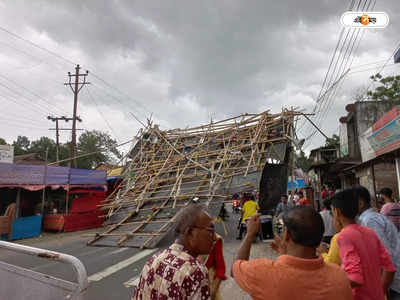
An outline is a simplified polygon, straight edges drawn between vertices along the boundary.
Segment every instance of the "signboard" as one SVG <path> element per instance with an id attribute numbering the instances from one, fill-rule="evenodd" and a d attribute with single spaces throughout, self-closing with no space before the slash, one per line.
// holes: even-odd
<path id="1" fill-rule="evenodd" d="M 9 145 L 0 145 L 0 163 L 13 163 L 14 155 L 14 147 Z"/>
<path id="2" fill-rule="evenodd" d="M 347 156 L 348 154 L 348 138 L 347 127 L 347 123 L 341 123 L 339 129 L 340 147 L 340 157 Z"/>
<path id="3" fill-rule="evenodd" d="M 373 133 L 373 129 L 374 128 L 370 127 L 362 134 L 360 134 L 359 139 L 358 137 L 360 148 L 362 162 L 365 162 L 375 158 L 377 155 L 375 151 L 372 147 L 368 139 Z"/>
<path id="4" fill-rule="evenodd" d="M 374 150 L 377 156 L 391 151 L 400 148 L 400 117 L 398 114 L 394 116 L 393 110 L 384 115 L 377 123 L 380 122 L 384 125 L 378 129 L 374 129 L 372 134 L 367 138 L 369 143 Z M 391 118 L 385 122 L 380 121 L 385 118 L 389 114 L 393 118 Z M 395 107 L 394 110 L 398 110 Z"/>
<path id="5" fill-rule="evenodd" d="M 396 149 L 400 148 L 400 121 L 399 108 L 400 107 L 396 106 L 388 112 L 371 127 L 362 134 L 359 137 L 360 148 L 363 162 L 370 160 L 382 154 L 387 153 Z"/>
<path id="6" fill-rule="evenodd" d="M 303 179 L 295 179 L 293 188 L 296 189 L 304 188 L 306 187 L 305 180 Z M 292 184 L 291 180 L 289 178 L 288 183 L 288 190 L 291 190 Z"/>

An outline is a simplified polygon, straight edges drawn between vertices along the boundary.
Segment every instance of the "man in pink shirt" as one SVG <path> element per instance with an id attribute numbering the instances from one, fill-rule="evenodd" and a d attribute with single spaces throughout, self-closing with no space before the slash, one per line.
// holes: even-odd
<path id="1" fill-rule="evenodd" d="M 395 272 L 395 268 L 389 254 L 373 230 L 356 223 L 356 217 L 358 213 L 358 200 L 354 189 L 348 189 L 334 195 L 332 199 L 334 221 L 339 223 L 343 229 L 337 239 L 342 265 L 350 280 L 353 291 L 353 296 L 355 300 L 384 300 L 387 292 L 393 280 Z"/>
<path id="2" fill-rule="evenodd" d="M 249 260 L 250 250 L 254 236 L 259 231 L 260 225 L 259 215 L 254 216 L 248 223 L 248 229 L 245 239 L 239 249 L 234 263 L 232 267 L 232 273 L 235 280 L 243 290 L 249 293 L 252 298 L 256 300 L 272 299 L 279 300 L 352 300 L 352 295 L 350 283 L 345 273 L 339 266 L 324 262 L 323 258 L 316 256 L 316 248 L 321 242 L 324 230 L 324 225 L 321 217 L 313 208 L 306 206 L 297 206 L 283 215 L 284 230 L 282 239 L 276 237 L 275 249 L 281 254 L 277 260 L 273 261 L 265 258 Z"/>

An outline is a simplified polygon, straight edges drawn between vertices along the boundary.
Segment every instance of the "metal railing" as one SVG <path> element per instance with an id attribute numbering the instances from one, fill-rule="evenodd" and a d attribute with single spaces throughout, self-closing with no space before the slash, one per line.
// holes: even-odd
<path id="1" fill-rule="evenodd" d="M 49 260 L 71 265 L 76 275 L 76 282 L 72 282 L 34 271 L 4 262 L 0 260 L 0 285 L 0 299 L 17 300 L 30 298 L 35 299 L 47 300 L 56 299 L 83 300 L 84 293 L 88 286 L 87 272 L 84 266 L 80 260 L 73 256 L 48 250 L 21 245 L 4 241 L 0 241 L 0 249 L 4 249 L 10 251 L 29 255 Z"/>

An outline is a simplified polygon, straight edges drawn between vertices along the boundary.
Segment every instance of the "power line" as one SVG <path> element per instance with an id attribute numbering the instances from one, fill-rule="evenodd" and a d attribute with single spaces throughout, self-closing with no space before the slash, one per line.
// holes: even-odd
<path id="1" fill-rule="evenodd" d="M 25 125 L 15 120 L 8 120 L 0 119 L 0 122 L 5 123 L 7 125 L 14 127 L 18 127 L 30 129 L 35 129 L 46 130 L 47 132 L 47 128 L 43 127 L 41 127 L 34 125 Z"/>
<path id="2" fill-rule="evenodd" d="M 119 140 L 118 136 L 111 126 L 104 114 L 101 111 L 99 106 L 92 95 L 90 91 L 89 87 L 87 87 L 86 90 L 89 96 L 89 98 L 93 103 L 95 105 L 96 109 L 101 116 L 104 120 L 107 126 L 114 135 L 115 136 L 117 140 Z"/>
<path id="3" fill-rule="evenodd" d="M 382 66 L 378 72 L 376 72 L 376 74 L 380 74 L 384 69 L 392 58 L 400 48 L 400 41 L 395 48 L 393 52 L 388 58 L 384 64 Z M 366 100 L 368 96 L 368 92 L 371 87 L 374 83 L 375 82 L 371 80 L 371 82 L 369 86 L 367 88 L 365 92 L 366 96 L 361 100 L 364 101 Z"/>
<path id="4" fill-rule="evenodd" d="M 16 94 L 20 96 L 30 103 L 32 106 L 33 104 L 32 109 L 35 110 L 41 114 L 47 114 L 47 110 L 43 109 L 38 103 L 33 102 L 27 98 L 23 95 L 18 92 L 17 92 L 9 87 L 3 83 L 0 82 L 0 86 L 1 86 L 12 92 L 14 94 Z M 15 99 L 13 99 L 9 98 L 9 95 L 7 99 L 19 105 L 24 105 L 18 101 L 14 96 L 11 97 Z"/>
<path id="5" fill-rule="evenodd" d="M 327 84 L 328 76 L 332 77 L 331 69 L 333 64 L 336 58 L 336 62 L 335 64 L 336 66 L 338 59 L 339 61 L 340 53 L 337 55 L 339 47 L 341 43 L 343 35 L 345 31 L 345 30 L 344 26 L 341 30 L 340 34 L 333 53 L 329 63 L 328 69 L 324 77 L 322 85 L 317 97 L 316 102 L 311 113 L 316 114 L 317 109 L 319 106 L 322 99 L 321 96 L 324 92 L 323 91 L 329 90 L 331 88 L 329 84 Z M 306 120 L 303 120 L 302 124 L 299 125 L 299 131 L 305 127 L 303 126 L 306 126 L 307 132 L 310 125 Z M 349 6 L 348 10 L 352 10 L 356 1 L 352 0 Z M 362 0 L 359 0 L 359 5 L 361 1 Z M 347 35 L 346 38 L 347 40 Z"/>
<path id="6" fill-rule="evenodd" d="M 28 92 L 42 101 L 48 105 L 53 107 L 55 109 L 60 113 L 60 111 L 62 115 L 63 111 L 48 100 L 32 91 L 29 89 L 19 84 L 5 76 L 0 74 L 0 77 L 10 82 L 16 86 Z"/>
<path id="7" fill-rule="evenodd" d="M 103 79 L 100 76 L 93 73 L 91 73 L 93 77 L 97 78 L 98 80 L 102 82 L 107 86 L 110 88 L 111 88 L 118 92 L 123 96 L 130 100 L 131 100 L 136 104 L 140 106 L 146 111 L 150 114 L 152 114 L 152 112 L 147 109 L 146 106 L 145 106 L 138 101 L 134 99 L 133 99 L 129 96 L 124 93 L 117 88 L 113 86 Z"/>
<path id="8" fill-rule="evenodd" d="M 102 89 L 102 93 L 103 92 L 107 95 L 112 99 L 119 103 L 121 106 L 126 107 L 128 104 L 130 107 L 130 103 L 124 103 L 124 101 L 114 95 L 107 92 L 106 90 Z M 93 83 L 91 86 L 101 88 L 98 85 Z M 135 115 L 135 119 L 138 120 L 140 119 Z M 141 124 L 143 124 L 142 121 L 137 121 Z M 132 114 L 134 114 L 131 111 L 129 112 Z"/>
<path id="9" fill-rule="evenodd" d="M 373 70 L 376 70 L 378 66 L 374 66 L 376 67 L 373 67 L 365 69 L 354 71 L 350 72 L 349 75 L 349 76 L 354 74 L 366 72 Z M 397 65 L 398 67 L 398 64 L 396 63 L 390 63 L 392 64 L 387 64 L 385 68 L 392 67 Z M 376 74 L 375 71 L 374 73 Z"/>
<path id="10" fill-rule="evenodd" d="M 346 49 L 343 55 L 339 55 L 337 59 L 335 65 L 334 70 L 331 74 L 331 78 L 329 84 L 334 77 L 335 79 L 341 76 L 349 71 L 348 66 L 352 66 L 351 65 L 354 60 L 354 55 L 349 65 L 349 61 L 354 49 L 354 47 L 358 40 L 359 34 L 359 28 L 356 35 L 354 39 L 355 28 L 352 33 L 349 41 L 347 44 Z M 320 124 L 321 122 L 327 115 L 332 106 L 334 97 L 336 96 L 338 89 L 343 83 L 343 81 L 334 88 L 335 89 L 322 97 L 321 104 L 317 113 L 317 119 L 316 123 Z M 365 0 L 364 5 L 363 3 L 362 11 L 368 10 L 371 4 L 371 0 L 369 2 L 367 8 L 366 7 L 368 0 Z M 346 37 L 343 43 L 341 48 L 340 53 L 342 53 L 348 36 L 351 30 L 348 30 Z M 315 134 L 317 130 L 314 130 L 311 135 L 308 136 L 308 139 L 312 138 Z M 357 10 L 359 9 L 362 1 L 360 0 L 357 6 Z M 337 68 L 338 61 L 341 60 L 341 62 L 338 69 Z M 339 71 L 335 75 L 332 75 L 336 72 L 336 69 Z M 356 50 L 358 49 L 359 43 L 356 48 Z M 375 6 L 376 0 L 375 1 L 373 7 Z M 342 58 L 339 57 L 342 56 Z"/>
<path id="11" fill-rule="evenodd" d="M 328 112 L 331 108 L 333 104 L 333 100 L 336 96 L 338 91 L 342 85 L 344 83 L 342 82 L 333 92 L 329 97 L 326 102 L 327 102 L 326 110 L 324 114 L 321 114 L 321 120 L 323 120 L 326 116 Z M 352 58 L 350 64 L 349 63 L 350 56 L 352 55 L 354 47 L 357 42 L 357 40 L 360 32 L 360 29 L 357 29 L 357 34 L 354 40 L 347 58 L 346 62 L 344 66 L 343 71 L 350 68 L 354 60 L 355 55 L 354 54 Z M 369 1 L 368 6 L 366 9 L 367 0 L 365 0 L 365 2 L 363 6 L 362 11 L 368 11 L 371 4 L 371 0 Z M 355 50 L 357 51 L 360 44 L 359 42 Z M 344 56 L 345 57 L 350 44 L 349 44 L 346 50 L 346 52 Z M 372 8 L 373 9 L 374 9 L 376 1 L 377 0 L 375 0 L 374 4 Z M 361 42 L 360 38 L 358 41 Z M 353 35 L 354 33 L 356 31 L 353 31 Z"/>
<path id="12" fill-rule="evenodd" d="M 29 40 L 24 38 L 17 34 L 12 32 L 5 28 L 0 26 L 0 30 L 7 33 L 8 34 L 29 44 L 35 47 L 52 55 L 70 64 L 76 65 L 75 63 L 68 59 L 58 54 L 57 53 L 47 49 Z"/>
<path id="13" fill-rule="evenodd" d="M 33 46 L 54 56 L 70 64 L 76 65 L 77 64 L 72 61 L 64 57 L 53 51 L 47 49 L 29 40 L 24 38 L 18 34 L 14 33 L 9 30 L 5 28 L 0 26 L 0 30 L 7 33 L 15 38 L 23 41 Z M 99 80 L 109 87 L 117 91 L 122 95 L 123 95 L 134 102 L 138 105 L 143 107 L 144 111 L 145 109 L 149 114 L 153 113 L 146 109 L 146 107 L 139 102 L 135 100 L 134 100 L 125 94 L 117 88 L 110 84 L 105 80 L 98 75 L 92 72 L 91 71 L 91 75 Z"/>
<path id="14" fill-rule="evenodd" d="M 8 111 L 3 114 L 2 113 L 1 118 L 10 118 L 21 121 L 25 122 L 29 122 L 32 124 L 34 124 L 42 126 L 44 124 L 41 121 L 26 117 L 26 116 L 21 117 L 21 116 L 14 114 L 11 112 Z"/>
<path id="15" fill-rule="evenodd" d="M 13 121 L 20 122 L 31 125 L 36 126 L 43 126 L 43 124 L 38 121 L 34 121 L 23 118 L 25 119 L 23 119 L 16 117 L 10 116 L 6 116 L 2 115 L 1 118 L 3 120 Z"/>

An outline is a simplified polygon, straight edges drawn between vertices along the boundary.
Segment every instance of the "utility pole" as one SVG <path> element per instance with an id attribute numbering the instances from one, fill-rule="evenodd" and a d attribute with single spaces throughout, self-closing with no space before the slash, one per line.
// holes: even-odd
<path id="1" fill-rule="evenodd" d="M 56 117 L 48 116 L 47 119 L 52 121 L 55 122 L 56 122 L 56 128 L 49 128 L 49 130 L 55 130 L 56 132 L 56 160 L 58 163 L 59 159 L 59 131 L 70 131 L 73 129 L 67 128 L 59 128 L 59 124 L 58 121 L 64 121 L 66 122 L 74 120 L 72 119 L 74 118 L 69 118 L 65 116 L 60 117 Z M 82 121 L 80 117 L 79 116 L 75 118 L 80 122 Z M 81 129 L 75 129 L 78 130 L 83 130 Z"/>
<path id="2" fill-rule="evenodd" d="M 71 120 L 73 120 L 73 118 L 68 118 L 65 116 L 60 117 L 56 117 L 48 116 L 47 119 L 52 121 L 55 122 L 56 122 L 56 128 L 51 128 L 48 130 L 56 130 L 56 161 L 59 161 L 59 125 L 58 121 L 62 120 L 63 121 L 67 122 Z M 80 120 L 79 116 L 78 119 Z"/>
<path id="3" fill-rule="evenodd" d="M 63 84 L 70 86 L 71 89 L 74 95 L 74 100 L 72 124 L 72 132 L 71 151 L 71 155 L 72 159 L 71 163 L 73 167 L 76 167 L 76 121 L 78 120 L 77 115 L 78 94 L 84 85 L 89 84 L 90 84 L 90 82 L 86 82 L 86 78 L 89 73 L 89 71 L 85 71 L 87 72 L 83 74 L 80 74 L 80 68 L 79 64 L 78 64 L 75 69 L 75 74 L 68 73 L 69 78 L 69 82 Z M 80 77 L 83 77 L 83 81 L 80 81 Z M 74 78 L 74 83 L 72 82 L 72 78 Z"/>
<path id="4" fill-rule="evenodd" d="M 292 151 L 291 170 L 291 195 L 293 203 L 291 204 L 295 205 L 297 204 L 294 201 L 294 177 L 295 161 L 295 157 L 296 153 L 295 153 L 294 134 L 294 121 L 292 121 L 291 128 L 291 141 Z"/>

